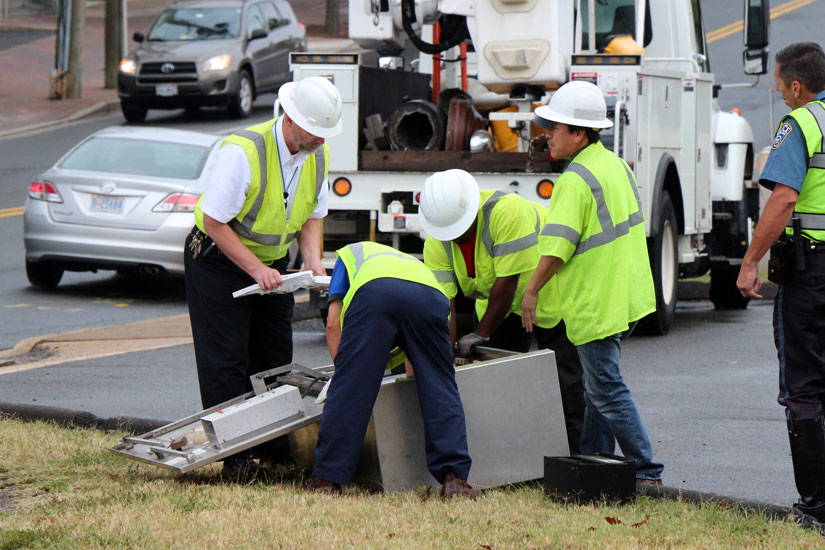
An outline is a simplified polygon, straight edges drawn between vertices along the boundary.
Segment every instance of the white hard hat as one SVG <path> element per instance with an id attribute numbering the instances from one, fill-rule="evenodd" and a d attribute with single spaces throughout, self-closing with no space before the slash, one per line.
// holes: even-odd
<path id="1" fill-rule="evenodd" d="M 449 170 L 435 173 L 427 178 L 420 196 L 419 210 L 421 226 L 427 234 L 440 241 L 451 241 L 459 237 L 469 229 L 477 215 L 480 199 L 478 184 L 473 176 L 464 170 L 456 169 Z"/>
<path id="2" fill-rule="evenodd" d="M 340 94 L 334 84 L 324 77 L 310 77 L 298 82 L 289 82 L 281 86 L 278 93 L 278 100 L 285 113 L 301 128 L 314 136 L 325 139 L 337 136 L 342 131 L 342 102 Z"/>
<path id="3" fill-rule="evenodd" d="M 584 81 L 573 81 L 565 84 L 554 93 L 547 105 L 542 105 L 535 110 L 535 117 L 532 122 L 541 128 L 549 128 L 552 123 L 560 123 L 587 128 L 601 129 L 610 127 L 614 124 L 606 117 L 606 105 L 602 91 L 594 84 Z"/>

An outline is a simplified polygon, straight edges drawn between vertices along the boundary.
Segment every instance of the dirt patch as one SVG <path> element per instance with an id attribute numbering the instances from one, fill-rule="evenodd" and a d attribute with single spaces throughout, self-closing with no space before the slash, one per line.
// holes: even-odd
<path id="1" fill-rule="evenodd" d="M 18 496 L 13 487 L 0 488 L 0 514 L 17 512 L 20 508 L 16 504 Z"/>

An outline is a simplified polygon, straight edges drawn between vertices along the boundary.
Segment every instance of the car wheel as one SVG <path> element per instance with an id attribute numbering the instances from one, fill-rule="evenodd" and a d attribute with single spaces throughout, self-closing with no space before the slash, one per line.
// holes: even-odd
<path id="1" fill-rule="evenodd" d="M 239 77 L 239 85 L 237 94 L 233 97 L 228 106 L 228 113 L 234 118 L 244 118 L 249 117 L 252 111 L 253 97 L 254 93 L 251 78 L 246 70 L 241 70 Z"/>
<path id="2" fill-rule="evenodd" d="M 34 262 L 26 260 L 26 271 L 27 277 L 31 285 L 44 288 L 53 288 L 57 286 L 62 277 L 64 270 L 60 265 L 50 261 Z"/>
<path id="3" fill-rule="evenodd" d="M 121 109 L 125 119 L 130 122 L 143 122 L 146 118 L 148 109 L 145 106 L 133 103 L 123 102 L 122 100 L 121 105 Z"/>

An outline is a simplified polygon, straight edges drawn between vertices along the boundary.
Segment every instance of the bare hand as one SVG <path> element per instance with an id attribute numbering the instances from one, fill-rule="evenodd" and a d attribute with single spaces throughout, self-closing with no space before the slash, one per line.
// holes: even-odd
<path id="1" fill-rule="evenodd" d="M 314 258 L 311 260 L 306 260 L 305 259 L 303 269 L 312 271 L 313 275 L 318 276 L 323 276 L 327 275 L 326 271 L 320 259 L 318 258 Z"/>
<path id="2" fill-rule="evenodd" d="M 744 297 L 751 298 L 760 298 L 764 297 L 758 293 L 764 283 L 758 278 L 757 269 L 755 265 L 747 265 L 743 263 L 740 269 L 736 284 L 740 292 Z"/>
<path id="3" fill-rule="evenodd" d="M 521 313 L 522 323 L 526 332 L 531 333 L 533 330 L 533 326 L 536 320 L 537 294 L 526 290 L 522 302 Z"/>
<path id="4" fill-rule="evenodd" d="M 259 266 L 261 267 L 255 269 L 250 275 L 255 279 L 261 289 L 267 291 L 272 290 L 278 287 L 282 284 L 282 279 L 280 273 L 276 270 L 263 265 Z"/>

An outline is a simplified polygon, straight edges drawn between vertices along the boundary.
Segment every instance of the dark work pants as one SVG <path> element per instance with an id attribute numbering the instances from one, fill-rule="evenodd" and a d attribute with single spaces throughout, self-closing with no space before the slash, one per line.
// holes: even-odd
<path id="1" fill-rule="evenodd" d="M 578 353 L 574 345 L 568 340 L 564 323 L 560 321 L 555 327 L 549 329 L 534 326 L 534 331 L 539 349 L 554 350 L 570 453 L 580 453 L 580 444 L 585 412 L 584 388 L 582 380 L 583 373 Z M 532 341 L 532 336 L 524 330 L 520 316 L 510 312 L 485 345 L 494 348 L 522 352 L 529 351 Z"/>
<path id="2" fill-rule="evenodd" d="M 208 408 L 252 390 L 249 378 L 253 374 L 287 364 L 292 362 L 292 323 L 294 300 L 292 294 L 255 295 L 234 299 L 231 293 L 255 283 L 254 279 L 238 267 L 227 257 L 214 248 L 208 256 L 201 254 L 194 260 L 188 246 L 192 237 L 191 233 L 187 238 L 185 252 L 185 283 L 194 343 L 199 383 L 203 407 Z M 275 261 L 272 267 L 284 271 L 288 258 Z"/>
<path id="3" fill-rule="evenodd" d="M 449 301 L 439 290 L 417 283 L 389 278 L 380 278 L 367 283 L 358 289 L 345 314 L 340 344 L 334 363 L 335 371 L 323 412 L 315 455 L 313 475 L 334 483 L 349 484 L 354 476 L 367 427 L 380 386 L 389 354 L 395 343 L 404 350 L 414 369 L 419 402 L 424 423 L 424 435 L 428 469 L 440 484 L 447 469 L 466 481 L 471 466 L 466 437 L 465 418 L 455 379 L 453 354 L 450 345 L 448 316 L 450 311 Z"/>
<path id="4" fill-rule="evenodd" d="M 779 359 L 779 391 L 778 402 L 786 408 L 786 416 L 790 419 L 803 419 L 823 416 L 823 402 L 825 398 L 825 251 L 816 251 L 807 254 L 807 271 L 799 272 L 793 267 L 788 283 L 780 285 L 774 304 L 774 337 Z"/>

